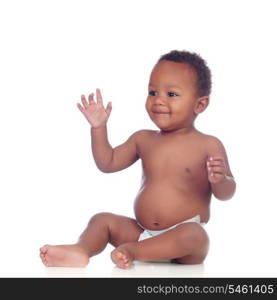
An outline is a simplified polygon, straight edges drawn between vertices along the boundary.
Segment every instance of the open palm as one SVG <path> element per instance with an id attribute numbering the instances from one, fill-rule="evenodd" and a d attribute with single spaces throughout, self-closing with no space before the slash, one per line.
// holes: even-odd
<path id="1" fill-rule="evenodd" d="M 100 89 L 96 89 L 96 96 L 97 102 L 95 102 L 94 97 L 94 93 L 90 94 L 87 101 L 84 95 L 81 96 L 81 101 L 83 105 L 83 106 L 77 102 L 77 106 L 86 118 L 93 128 L 97 128 L 101 127 L 105 125 L 110 115 L 112 108 L 111 102 L 108 103 L 106 109 L 104 108 L 101 94 Z"/>

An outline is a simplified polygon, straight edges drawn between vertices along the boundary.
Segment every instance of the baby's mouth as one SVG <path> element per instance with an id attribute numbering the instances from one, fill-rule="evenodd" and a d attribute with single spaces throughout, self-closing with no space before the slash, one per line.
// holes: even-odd
<path id="1" fill-rule="evenodd" d="M 169 112 L 161 111 L 153 110 L 152 112 L 155 114 L 171 114 Z"/>

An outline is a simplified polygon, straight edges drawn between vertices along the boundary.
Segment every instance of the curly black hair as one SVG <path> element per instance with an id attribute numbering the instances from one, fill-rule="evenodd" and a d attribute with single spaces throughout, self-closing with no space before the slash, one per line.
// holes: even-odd
<path id="1" fill-rule="evenodd" d="M 200 97 L 205 96 L 209 96 L 211 92 L 211 88 L 212 84 L 211 79 L 211 72 L 204 59 L 199 55 L 198 54 L 183 50 L 184 51 L 173 50 L 172 51 L 163 55 L 159 58 L 158 63 L 163 60 L 181 63 L 186 63 L 190 65 L 195 71 L 197 76 L 197 80 L 198 96 Z"/>

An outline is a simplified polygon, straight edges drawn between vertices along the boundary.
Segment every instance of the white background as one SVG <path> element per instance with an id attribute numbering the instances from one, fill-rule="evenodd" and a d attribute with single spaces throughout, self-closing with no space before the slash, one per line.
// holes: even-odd
<path id="1" fill-rule="evenodd" d="M 3 0 L 0 5 L 1 54 L 0 59 L 0 136 L 1 140 L 0 173 L 0 276 L 18 277 L 47 276 L 141 276 L 268 277 L 277 275 L 276 247 L 276 125 L 276 43 L 276 16 L 275 1 L 181 1 L 176 0 L 126 1 L 21 1 Z M 91 216 L 98 212 L 107 211 L 133 217 L 133 202 L 139 187 L 141 172 L 140 162 L 121 172 L 103 175 L 96 167 L 91 155 L 89 125 L 76 106 L 82 93 L 87 94 L 101 88 L 105 103 L 112 101 L 113 109 L 108 125 L 111 145 L 115 146 L 125 141 L 134 131 L 145 128 L 155 129 L 144 108 L 150 71 L 160 55 L 174 49 L 195 51 L 207 60 L 213 75 L 213 90 L 209 107 L 197 120 L 196 127 L 201 131 L 218 137 L 224 143 L 237 184 L 236 194 L 230 201 L 222 202 L 213 198 L 211 218 L 207 228 L 211 241 L 210 252 L 204 264 L 199 266 L 178 266 L 137 263 L 131 271 L 115 269 L 109 258 L 110 246 L 101 254 L 93 259 L 87 269 L 45 268 L 38 259 L 38 248 L 46 243 L 59 244 L 75 242 Z"/>

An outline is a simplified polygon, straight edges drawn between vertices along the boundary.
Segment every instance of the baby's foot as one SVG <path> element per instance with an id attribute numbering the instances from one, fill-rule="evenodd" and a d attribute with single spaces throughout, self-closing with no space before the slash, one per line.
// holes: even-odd
<path id="1" fill-rule="evenodd" d="M 134 259 L 130 251 L 127 250 L 124 246 L 120 246 L 111 252 L 111 258 L 112 260 L 119 268 L 126 269 L 130 268 Z"/>
<path id="2" fill-rule="evenodd" d="M 40 250 L 40 256 L 42 261 L 45 266 L 50 267 L 84 267 L 89 263 L 89 258 L 87 254 L 77 245 L 60 245 L 56 246 L 48 245 L 44 245 Z"/>

